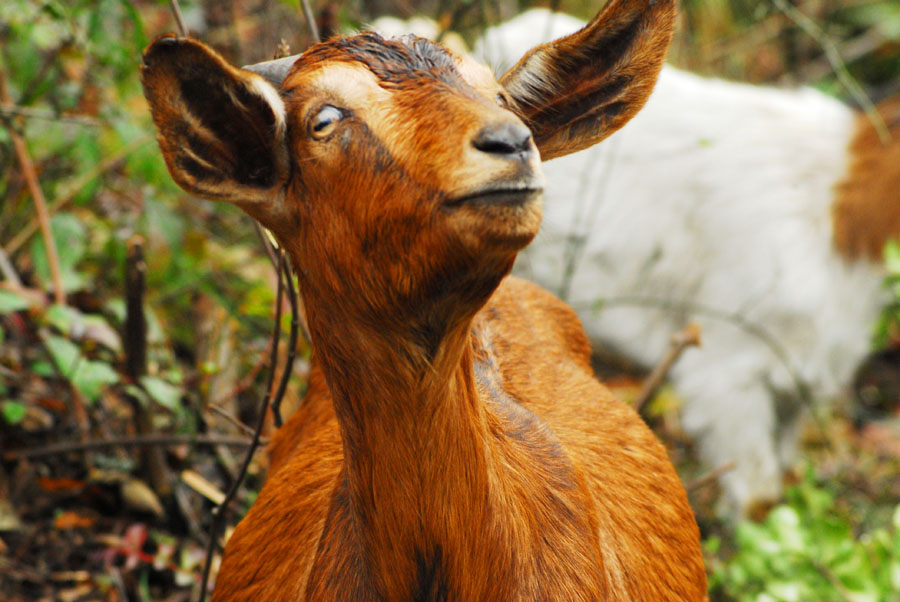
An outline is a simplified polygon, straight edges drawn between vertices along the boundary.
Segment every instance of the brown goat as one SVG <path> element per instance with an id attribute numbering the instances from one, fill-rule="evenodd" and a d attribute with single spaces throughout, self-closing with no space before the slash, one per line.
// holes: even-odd
<path id="1" fill-rule="evenodd" d="M 637 415 L 592 378 L 587 341 L 571 309 L 538 287 L 507 276 L 518 251 L 534 237 L 540 223 L 542 178 L 538 148 L 545 159 L 589 146 L 609 135 L 640 109 L 652 89 L 671 36 L 675 0 L 613 0 L 582 32 L 532 51 L 498 83 L 485 68 L 419 37 L 385 41 L 372 32 L 317 44 L 295 61 L 239 70 L 199 42 L 167 36 L 158 39 L 143 53 L 143 81 L 169 171 L 182 188 L 202 196 L 234 202 L 274 232 L 297 268 L 315 355 L 306 401 L 274 437 L 271 473 L 257 500 L 229 541 L 214 593 L 215 600 L 465 601 L 680 601 L 705 599 L 705 577 L 696 522 L 664 449 Z"/>

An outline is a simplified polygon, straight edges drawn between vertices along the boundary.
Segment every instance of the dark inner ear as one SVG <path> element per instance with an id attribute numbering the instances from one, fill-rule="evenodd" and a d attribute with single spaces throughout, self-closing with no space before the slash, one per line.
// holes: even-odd
<path id="1" fill-rule="evenodd" d="M 201 73 L 181 79 L 180 88 L 183 99 L 190 111 L 212 134 L 212 138 L 208 139 L 188 133 L 185 141 L 198 156 L 204 157 L 214 154 L 220 158 L 210 162 L 217 167 L 224 167 L 232 177 L 245 185 L 260 188 L 269 188 L 276 183 L 275 162 L 273 158 L 276 151 L 273 147 L 276 118 L 269 104 L 259 95 L 251 93 L 242 85 L 237 85 L 230 78 L 217 78 L 215 73 L 206 74 Z M 219 175 L 185 155 L 181 160 L 183 168 L 195 174 L 197 178 L 215 178 Z"/>
<path id="2" fill-rule="evenodd" d="M 598 142 L 626 123 L 644 104 L 654 85 L 668 46 L 674 14 L 674 0 L 613 0 L 582 30 L 556 41 L 535 48 L 501 78 L 501 82 L 513 98 L 517 111 L 530 127 L 544 159 L 576 151 Z"/>
<path id="3" fill-rule="evenodd" d="M 155 122 L 160 132 L 159 142 L 170 171 L 177 182 L 188 191 L 203 196 L 225 199 L 250 198 L 277 185 L 286 172 L 283 125 L 272 102 L 280 105 L 276 91 L 256 76 L 231 66 L 213 51 L 194 40 L 165 36 L 156 40 L 143 54 L 142 80 Z"/>
<path id="4" fill-rule="evenodd" d="M 560 127 L 568 123 L 574 125 L 579 121 L 595 120 L 604 116 L 615 116 L 625 107 L 611 99 L 619 98 L 633 78 L 628 73 L 616 73 L 614 69 L 628 57 L 643 24 L 641 13 L 634 13 L 630 19 L 616 24 L 620 28 L 616 31 L 586 28 L 575 34 L 577 42 L 569 53 L 556 51 L 553 69 L 559 73 L 559 78 L 564 77 L 577 84 L 570 87 L 564 95 L 553 97 L 549 89 L 537 90 L 535 110 L 531 118 L 546 128 Z"/>

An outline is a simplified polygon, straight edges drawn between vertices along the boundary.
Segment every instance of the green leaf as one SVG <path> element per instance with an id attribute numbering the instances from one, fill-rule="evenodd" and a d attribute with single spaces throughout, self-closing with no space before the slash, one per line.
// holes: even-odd
<path id="1" fill-rule="evenodd" d="M 169 410 L 176 411 L 179 405 L 181 397 L 181 389 L 159 378 L 151 376 L 145 376 L 140 378 L 140 382 L 152 399 Z"/>
<path id="2" fill-rule="evenodd" d="M 74 387 L 91 401 L 97 401 L 105 386 L 119 382 L 119 374 L 108 364 L 101 361 L 94 361 L 87 359 L 83 356 L 79 347 L 67 339 L 56 335 L 47 335 L 45 339 L 45 343 L 59 372 L 72 383 Z"/>
<path id="3" fill-rule="evenodd" d="M 50 335 L 45 338 L 45 344 L 55 364 L 57 369 L 63 377 L 70 379 L 78 368 L 79 364 L 84 360 L 79 347 L 67 339 L 56 335 Z"/>
<path id="4" fill-rule="evenodd" d="M 147 392 L 139 386 L 132 384 L 127 384 L 124 388 L 125 393 L 138 401 L 142 407 L 148 407 L 150 404 L 150 399 Z"/>
<path id="5" fill-rule="evenodd" d="M 800 517 L 795 509 L 787 506 L 779 506 L 772 511 L 769 516 L 767 522 L 772 528 L 782 546 L 787 550 L 797 552 L 803 551 L 805 547 L 804 539 L 800 524 Z"/>
<path id="6" fill-rule="evenodd" d="M 53 366 L 50 362 L 42 361 L 38 360 L 33 362 L 30 366 L 31 372 L 38 376 L 47 378 L 54 376 L 55 372 Z"/>
<path id="7" fill-rule="evenodd" d="M 10 290 L 0 289 L 0 315 L 4 315 L 10 313 L 27 309 L 31 305 L 26 299 L 15 292 Z"/>
<path id="8" fill-rule="evenodd" d="M 0 413 L 2 413 L 4 420 L 11 425 L 15 425 L 21 422 L 24 418 L 26 414 L 26 407 L 24 403 L 13 400 L 7 400 L 0 403 Z"/>
<path id="9" fill-rule="evenodd" d="M 889 39 L 900 40 L 900 4 L 893 2 L 881 2 L 860 6 L 851 14 L 856 22 L 862 25 L 870 27 L 875 27 L 880 32 L 882 36 Z"/>
<path id="10" fill-rule="evenodd" d="M 71 380 L 74 386 L 90 400 L 95 401 L 99 398 L 103 390 L 106 386 L 119 382 L 119 375 L 109 364 L 99 361 L 84 360 L 78 367 Z"/>
<path id="11" fill-rule="evenodd" d="M 74 329 L 83 322 L 83 315 L 78 310 L 67 305 L 53 304 L 44 314 L 44 319 L 52 326 L 53 326 L 63 334 L 70 335 Z"/>
<path id="12" fill-rule="evenodd" d="M 885 266 L 889 274 L 895 275 L 900 274 L 900 245 L 896 239 L 889 239 L 885 245 L 883 250 L 883 254 Z"/>
<path id="13" fill-rule="evenodd" d="M 57 250 L 63 288 L 67 291 L 79 290 L 85 287 L 86 281 L 82 275 L 75 271 L 76 265 L 83 259 L 87 246 L 87 235 L 85 227 L 72 213 L 59 213 L 51 218 L 51 229 Z M 49 286 L 51 279 L 48 257 L 43 238 L 35 237 L 32 241 L 31 247 L 32 257 L 37 275 L 45 286 Z"/>
<path id="14" fill-rule="evenodd" d="M 900 591 L 900 559 L 891 561 L 890 566 L 889 565 L 890 581 L 891 587 L 896 591 Z"/>

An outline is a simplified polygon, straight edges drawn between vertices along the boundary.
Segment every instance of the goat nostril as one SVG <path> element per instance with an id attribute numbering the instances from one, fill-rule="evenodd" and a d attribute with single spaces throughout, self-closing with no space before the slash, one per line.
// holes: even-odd
<path id="1" fill-rule="evenodd" d="M 516 155 L 521 154 L 526 155 L 531 149 L 531 131 L 523 125 L 516 123 L 505 122 L 487 126 L 480 130 L 472 141 L 472 145 L 478 150 L 492 155 Z"/>

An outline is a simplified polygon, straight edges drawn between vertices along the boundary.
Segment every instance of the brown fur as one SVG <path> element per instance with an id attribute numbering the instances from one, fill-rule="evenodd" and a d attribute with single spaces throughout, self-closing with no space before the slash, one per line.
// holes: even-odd
<path id="1" fill-rule="evenodd" d="M 298 60 L 282 85 L 285 125 L 279 128 L 280 102 L 258 89 L 257 75 L 233 69 L 197 42 L 164 38 L 144 52 L 143 79 L 168 165 L 176 180 L 190 191 L 233 200 L 273 231 L 296 265 L 315 354 L 307 400 L 277 434 L 271 450 L 272 470 L 260 496 L 229 541 L 214 593 L 215 600 L 468 601 L 704 600 L 705 578 L 696 522 L 664 449 L 638 416 L 592 378 L 588 343 L 573 312 L 549 293 L 507 275 L 518 251 L 536 234 L 540 217 L 540 170 L 537 149 L 520 120 L 506 106 L 521 106 L 526 99 L 499 86 L 486 71 L 423 40 L 385 41 L 371 33 L 319 44 Z M 666 0 L 615 0 L 587 29 L 603 29 L 620 10 L 633 15 L 639 6 L 653 25 L 591 52 L 616 51 L 634 57 L 668 42 L 674 5 Z M 560 111 L 531 119 L 559 154 L 559 139 L 570 139 L 574 148 L 625 123 L 606 119 L 583 123 L 583 106 L 561 101 L 570 90 L 558 88 L 541 96 Z M 226 91 L 210 95 L 215 101 L 235 100 L 230 107 L 209 106 L 192 82 L 200 78 Z M 271 158 L 252 171 L 230 165 L 248 150 Z M 637 89 L 650 92 L 659 64 L 632 73 Z M 339 108 L 341 118 L 315 130 L 325 105 Z M 541 69 L 562 69 L 567 53 L 553 53 Z M 640 105 L 647 95 L 639 91 L 627 97 Z M 281 148 L 287 148 L 288 166 L 279 163 Z M 533 75 L 521 69 L 510 81 Z"/>
<path id="2" fill-rule="evenodd" d="M 848 176 L 836 187 L 836 196 L 832 215 L 835 247 L 848 260 L 864 259 L 880 261 L 885 242 L 900 235 L 900 97 L 879 104 L 878 110 L 888 127 L 891 138 L 888 143 L 882 142 L 876 129 L 869 118 L 862 114 L 858 117 L 856 131 L 848 149 L 850 158 Z"/>
<path id="3" fill-rule="evenodd" d="M 463 583 L 469 590 L 450 592 L 449 600 L 703 600 L 705 587 L 696 527 L 664 449 L 635 413 L 611 395 L 591 374 L 589 346 L 572 311 L 550 294 L 525 281 L 507 277 L 473 321 L 470 353 L 475 359 L 475 391 L 486 403 L 477 447 L 458 445 L 445 426 L 435 422 L 422 438 L 427 448 L 393 444 L 386 453 L 392 461 L 382 503 L 405 513 L 423 501 L 404 499 L 393 487 L 406 468 L 422 475 L 421 490 L 478 501 L 466 508 L 446 502 L 447 521 L 459 525 L 459 538 L 478 537 L 472 558 L 454 559 L 446 545 L 441 560 L 447 564 L 446 584 Z M 346 478 L 338 423 L 320 367 L 315 363 L 305 404 L 288 420 L 272 441 L 272 468 L 265 488 L 231 539 L 216 591 L 218 600 L 301 599 L 307 577 L 296 569 L 310 566 L 326 548 L 334 549 L 333 565 L 353 563 L 355 543 L 328 546 L 319 538 L 333 536 L 324 524 L 339 522 L 331 513 L 346 513 Z M 314 589 L 306 594 L 311 600 L 378 600 L 377 595 L 343 584 L 339 590 Z M 482 484 L 464 469 L 478 458 L 466 458 L 466 451 L 485 447 L 498 461 Z M 595 532 L 588 547 L 573 546 L 574 533 Z M 385 560 L 393 572 L 402 572 L 394 557 Z M 410 595 L 395 594 L 384 599 L 409 601 Z M 562 400 L 581 399 L 576 411 Z M 271 583 L 291 583 L 290 587 L 273 590 Z M 487 537 L 499 541 L 499 550 L 490 548 Z M 389 544 L 396 549 L 404 544 L 400 536 Z M 517 558 L 492 559 L 503 552 Z M 419 417 L 407 412 L 405 418 L 414 423 Z M 245 558 L 257 558 L 261 561 L 245 565 Z"/>
<path id="4" fill-rule="evenodd" d="M 635 2 L 624 6 L 609 3 L 598 18 L 604 20 L 604 28 L 588 26 L 568 37 L 538 46 L 524 56 L 500 81 L 517 101 L 517 109 L 532 130 L 544 160 L 578 151 L 597 143 L 629 121 L 643 106 L 653 88 L 668 48 L 669 38 L 662 36 L 651 36 L 643 43 L 634 43 L 649 33 L 658 31 L 664 18 L 663 13 L 644 10 L 643 4 Z M 559 120 L 565 121 L 567 128 L 558 128 Z"/>

